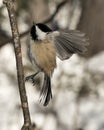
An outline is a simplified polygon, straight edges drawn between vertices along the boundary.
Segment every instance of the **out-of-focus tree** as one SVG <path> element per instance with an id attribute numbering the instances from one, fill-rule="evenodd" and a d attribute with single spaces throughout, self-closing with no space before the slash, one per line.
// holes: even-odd
<path id="1" fill-rule="evenodd" d="M 104 0 L 80 0 L 82 5 L 82 15 L 79 23 L 78 28 L 79 29 L 86 33 L 89 37 L 90 41 L 90 45 L 88 51 L 89 49 L 89 53 L 87 53 L 87 57 L 92 56 L 98 53 L 99 52 L 104 50 Z"/>

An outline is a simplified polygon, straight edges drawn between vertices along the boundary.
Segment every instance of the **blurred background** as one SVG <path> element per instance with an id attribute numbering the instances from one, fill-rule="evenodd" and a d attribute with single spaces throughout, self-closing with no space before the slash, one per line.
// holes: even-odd
<path id="1" fill-rule="evenodd" d="M 32 120 L 40 130 L 104 130 L 104 0 L 46 0 L 19 0 L 15 2 L 15 7 L 18 25 L 20 35 L 21 39 L 22 51 L 25 77 L 29 74 L 33 73 L 33 69 L 27 58 L 27 45 L 29 42 L 30 35 L 29 34 L 29 30 L 33 22 L 43 22 L 45 23 L 55 30 L 56 29 L 77 29 L 87 34 L 90 40 L 90 45 L 86 54 L 82 55 L 73 55 L 70 59 L 63 62 L 57 59 L 57 68 L 53 74 L 52 83 L 53 98 L 48 106 L 46 107 L 41 106 L 38 101 L 40 89 L 30 83 L 26 83 L 26 88 L 28 97 L 31 116 Z M 2 0 L 0 0 L 0 130 L 20 130 L 23 123 L 23 118 L 18 90 L 16 73 L 15 58 L 11 35 L 11 29 L 7 11 L 6 7 L 2 4 Z"/>

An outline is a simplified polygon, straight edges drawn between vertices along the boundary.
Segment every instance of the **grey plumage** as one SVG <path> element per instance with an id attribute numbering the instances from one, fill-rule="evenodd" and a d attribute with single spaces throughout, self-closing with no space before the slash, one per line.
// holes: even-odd
<path id="1" fill-rule="evenodd" d="M 40 100 L 39 98 L 40 103 L 42 103 L 45 107 L 47 105 L 52 97 L 51 85 L 51 81 L 49 76 L 48 75 L 44 73 L 44 79 L 41 91 L 40 96 Z"/>
<path id="2" fill-rule="evenodd" d="M 57 55 L 61 60 L 64 60 L 69 58 L 73 55 L 72 54 L 76 53 L 81 54 L 85 52 L 86 51 L 86 47 L 89 43 L 88 44 L 88 40 L 85 35 L 85 34 L 79 31 L 73 30 L 62 30 L 64 31 L 59 31 L 59 35 L 55 36 L 54 37 L 54 41 L 56 49 Z"/>

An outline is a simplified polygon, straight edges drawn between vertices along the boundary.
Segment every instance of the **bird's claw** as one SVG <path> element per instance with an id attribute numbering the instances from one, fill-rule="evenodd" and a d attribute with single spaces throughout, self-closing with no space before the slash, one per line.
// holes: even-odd
<path id="1" fill-rule="evenodd" d="M 30 80 L 30 82 L 31 80 L 34 85 L 34 78 L 39 72 L 40 71 L 36 72 L 36 73 L 26 77 L 25 80 L 25 82 Z"/>
<path id="2" fill-rule="evenodd" d="M 25 79 L 25 82 L 30 81 L 28 80 L 33 81 L 33 76 L 31 74 L 29 77 L 28 75 Z"/>

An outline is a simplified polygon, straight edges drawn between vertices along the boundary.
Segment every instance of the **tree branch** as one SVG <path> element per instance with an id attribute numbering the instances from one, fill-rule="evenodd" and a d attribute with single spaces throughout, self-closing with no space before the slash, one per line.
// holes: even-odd
<path id="1" fill-rule="evenodd" d="M 24 124 L 22 128 L 22 130 L 30 130 L 30 129 L 32 130 L 30 115 L 28 105 L 26 93 L 24 79 L 24 73 L 22 61 L 22 56 L 21 49 L 20 38 L 19 36 L 17 24 L 15 15 L 13 0 L 5 0 L 2 2 L 6 5 L 8 12 L 10 21 L 12 33 L 14 46 L 16 60 L 17 72 L 18 80 L 18 84 L 20 95 L 22 108 L 23 112 L 24 120 Z"/>
<path id="2" fill-rule="evenodd" d="M 47 19 L 44 21 L 43 22 L 43 23 L 47 24 L 45 23 L 50 23 L 55 17 L 59 12 L 62 7 L 66 4 L 68 0 L 65 0 L 63 1 L 57 5 L 56 9 L 52 15 Z M 2 42 L 1 44 L 0 42 L 0 48 L 7 44 L 8 43 L 13 43 L 13 38 L 9 38 L 3 41 Z M 20 34 L 20 38 L 22 38 L 28 34 L 30 30 L 28 30 Z"/>
<path id="3" fill-rule="evenodd" d="M 1 43 L 0 44 L 0 48 L 8 43 L 13 43 L 13 38 L 9 38 L 5 40 Z M 29 32 L 31 30 L 28 30 L 24 32 L 19 35 L 20 38 L 22 38 L 26 36 Z"/>
<path id="4" fill-rule="evenodd" d="M 60 10 L 67 2 L 69 0 L 65 0 L 63 1 L 57 5 L 55 12 L 47 19 L 44 21 L 43 22 L 43 23 L 47 23 L 51 22 Z"/>

